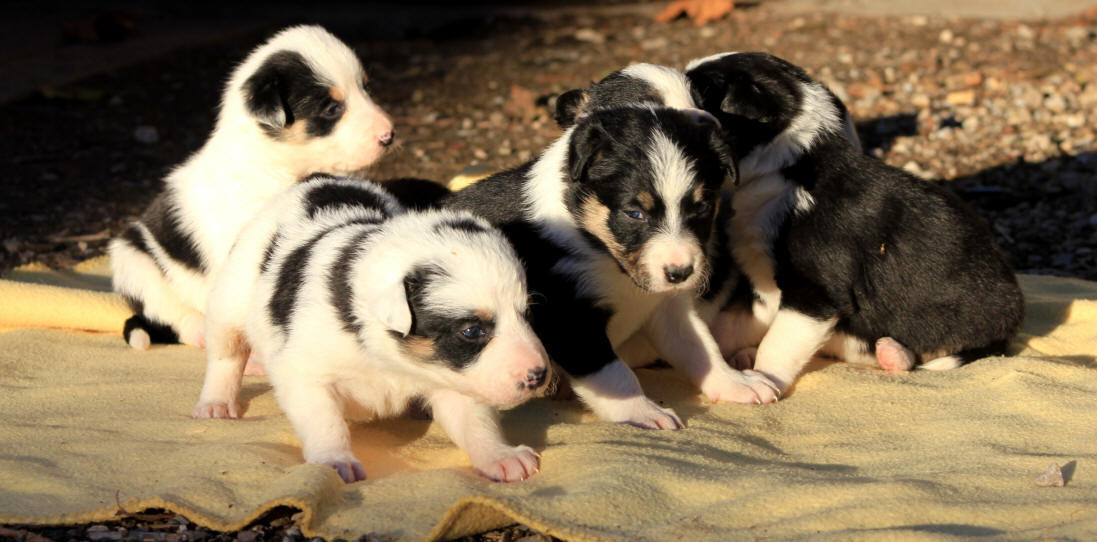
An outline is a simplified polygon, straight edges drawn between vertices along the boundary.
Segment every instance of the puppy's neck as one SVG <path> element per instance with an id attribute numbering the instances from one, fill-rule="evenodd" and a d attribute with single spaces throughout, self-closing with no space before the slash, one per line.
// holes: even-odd
<path id="1" fill-rule="evenodd" d="M 560 246 L 574 249 L 587 245 L 574 218 L 564 202 L 568 187 L 568 181 L 564 178 L 567 161 L 568 145 L 573 128 L 569 128 L 566 132 L 548 147 L 530 168 L 523 192 L 524 203 L 527 209 L 530 221 L 537 225 L 541 233 Z"/>

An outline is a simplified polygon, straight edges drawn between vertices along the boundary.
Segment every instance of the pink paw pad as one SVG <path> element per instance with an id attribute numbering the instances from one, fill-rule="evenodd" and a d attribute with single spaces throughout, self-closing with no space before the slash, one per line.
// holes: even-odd
<path id="1" fill-rule="evenodd" d="M 896 372 L 909 371 L 914 365 L 915 360 L 914 355 L 911 351 L 898 342 L 889 337 L 883 337 L 876 342 L 875 349 L 875 353 L 879 366 L 886 371 Z"/>

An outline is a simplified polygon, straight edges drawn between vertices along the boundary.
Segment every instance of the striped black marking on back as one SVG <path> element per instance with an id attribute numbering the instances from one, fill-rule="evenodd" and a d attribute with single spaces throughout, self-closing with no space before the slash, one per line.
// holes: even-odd
<path id="1" fill-rule="evenodd" d="M 389 217 L 389 200 L 382 195 L 362 187 L 357 187 L 340 184 L 324 184 L 311 189 L 306 196 L 307 216 L 311 219 L 318 213 L 322 211 L 346 206 L 351 207 L 359 207 L 375 209 L 385 217 Z"/>
<path id="2" fill-rule="evenodd" d="M 286 333 L 291 315 L 296 304 L 297 295 L 303 284 L 305 270 L 310 259 L 312 250 L 322 237 L 333 231 L 329 229 L 315 236 L 307 242 L 293 250 L 283 261 L 277 272 L 274 291 L 269 301 L 268 306 L 272 322 Z"/>
<path id="3" fill-rule="evenodd" d="M 269 271 L 269 267 L 281 235 L 281 231 L 276 231 L 268 243 L 263 255 L 260 267 L 261 273 L 265 274 Z"/>
<path id="4" fill-rule="evenodd" d="M 352 300 L 351 270 L 361 255 L 360 247 L 371 236 L 380 231 L 379 227 L 365 228 L 356 234 L 341 248 L 329 275 L 328 288 L 332 305 L 336 309 L 345 331 L 357 335 L 360 331 L 362 326 L 357 320 L 353 311 Z"/>
<path id="5" fill-rule="evenodd" d="M 473 233 L 485 233 L 489 231 L 483 224 L 469 217 L 460 218 L 444 221 L 437 224 L 433 228 L 436 233 L 444 229 L 448 229 Z"/>
<path id="6" fill-rule="evenodd" d="M 185 267 L 204 273 L 206 272 L 206 263 L 198 252 L 197 243 L 187 230 L 182 228 L 178 210 L 173 204 L 170 192 L 164 192 L 157 197 L 142 216 L 141 221 L 155 240 L 169 257 Z"/>

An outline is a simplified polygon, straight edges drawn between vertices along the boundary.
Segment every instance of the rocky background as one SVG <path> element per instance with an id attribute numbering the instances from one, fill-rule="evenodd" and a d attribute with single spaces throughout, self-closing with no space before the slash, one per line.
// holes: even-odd
<path id="1" fill-rule="evenodd" d="M 804 67 L 847 101 L 869 154 L 953 190 L 986 219 L 1017 272 L 1097 278 L 1097 8 L 1056 19 L 962 18 L 918 15 L 874 15 L 783 9 L 781 0 L 741 5 L 724 20 L 698 27 L 684 18 L 664 24 L 651 21 L 661 2 L 588 6 L 531 5 L 523 9 L 484 8 L 424 19 L 389 17 L 385 7 L 347 7 L 327 25 L 357 50 L 371 75 L 370 91 L 396 121 L 398 146 L 369 173 L 374 178 L 417 177 L 444 181 L 471 164 L 508 168 L 530 159 L 559 134 L 549 109 L 555 96 L 638 60 L 682 67 L 690 59 L 728 50 L 767 50 Z M 62 267 L 104 253 L 107 242 L 152 200 L 166 172 L 202 145 L 212 126 L 221 85 L 235 62 L 273 31 L 290 22 L 313 22 L 316 18 L 272 17 L 226 28 L 136 62 L 108 66 L 65 84 L 45 84 L 8 93 L 0 104 L 0 136 L 6 169 L 0 208 L 0 274 L 32 261 Z M 291 509 L 270 513 L 249 530 L 214 534 L 172 514 L 120 512 L 118 523 L 50 528 L 0 527 L 0 537 L 108 540 L 302 540 Z M 82 13 L 51 22 L 56 53 L 140 44 L 174 14 L 138 8 Z M 548 540 L 518 525 L 473 538 L 480 541 Z M 368 8 L 373 24 L 354 24 Z"/>

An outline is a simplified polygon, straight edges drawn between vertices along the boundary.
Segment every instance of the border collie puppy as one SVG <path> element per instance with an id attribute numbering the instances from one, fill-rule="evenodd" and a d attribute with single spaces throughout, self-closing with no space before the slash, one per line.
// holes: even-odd
<path id="1" fill-rule="evenodd" d="M 707 114 L 654 107 L 630 107 L 595 111 L 583 116 L 533 162 L 493 175 L 442 200 L 445 207 L 471 209 L 503 229 L 525 263 L 534 297 L 532 321 L 552 360 L 570 374 L 574 391 L 601 419 L 655 429 L 676 429 L 683 425 L 673 410 L 658 406 L 644 395 L 637 378 L 614 349 L 632 334 L 643 331 L 663 358 L 685 373 L 710 399 L 752 403 L 774 393 L 764 377 L 739 372 L 726 365 L 709 331 L 694 309 L 694 298 L 709 272 L 705 251 L 713 234 L 716 193 L 730 173 L 716 125 Z"/>
<path id="2" fill-rule="evenodd" d="M 728 53 L 693 61 L 686 70 L 697 103 L 718 118 L 739 165 L 740 181 L 733 198 L 732 234 L 735 259 L 752 283 L 756 299 L 753 313 L 765 326 L 754 366 L 786 391 L 815 352 L 822 351 L 852 362 L 878 363 L 886 369 L 949 369 L 981 357 L 1002 352 L 1018 329 L 1023 315 L 1023 298 L 1015 278 L 983 221 L 953 193 L 863 154 L 848 133 L 845 109 L 834 95 L 799 68 L 767 53 Z"/>
<path id="3" fill-rule="evenodd" d="M 125 322 L 124 337 L 133 348 L 146 349 L 152 341 L 202 345 L 203 313 L 212 276 L 221 265 L 242 226 L 267 200 L 315 171 L 343 175 L 366 167 L 377 161 L 394 139 L 393 123 L 365 91 L 366 75 L 352 49 L 318 26 L 297 26 L 284 30 L 253 51 L 233 72 L 224 90 L 215 130 L 201 149 L 166 176 L 164 188 L 141 217 L 109 245 L 115 290 L 126 299 L 135 315 Z"/>
<path id="4" fill-rule="evenodd" d="M 527 446 L 510 446 L 501 435 L 495 407 L 514 406 L 541 392 L 549 378 L 548 357 L 526 319 L 528 297 L 522 265 L 502 234 L 487 222 L 467 212 L 444 210 L 405 213 L 395 198 L 377 186 L 350 180 L 318 177 L 303 183 L 271 201 L 243 230 L 212 290 L 207 315 L 208 365 L 203 388 L 193 414 L 197 418 L 238 418 L 241 413 L 237 400 L 249 347 L 264 360 L 276 398 L 302 443 L 304 459 L 309 463 L 331 465 L 347 483 L 365 478 L 363 467 L 352 453 L 346 420 L 394 416 L 405 410 L 412 399 L 422 398 L 454 442 L 467 452 L 476 471 L 489 478 L 507 482 L 525 479 L 539 470 L 539 455 Z"/>

